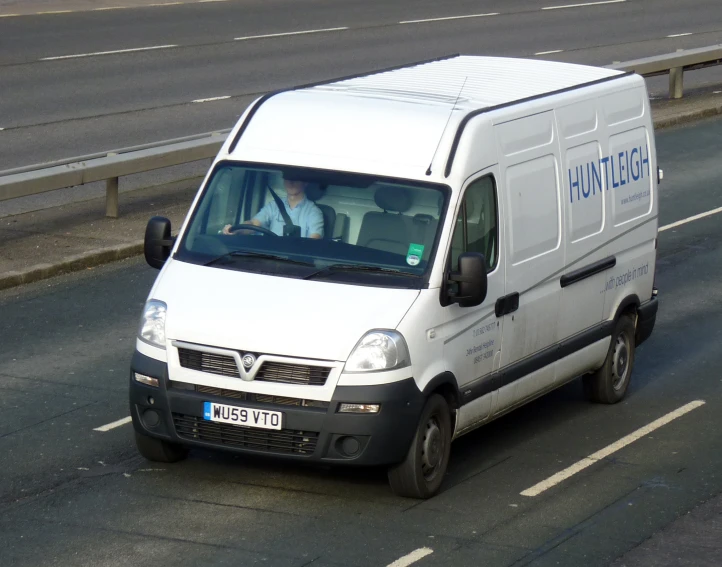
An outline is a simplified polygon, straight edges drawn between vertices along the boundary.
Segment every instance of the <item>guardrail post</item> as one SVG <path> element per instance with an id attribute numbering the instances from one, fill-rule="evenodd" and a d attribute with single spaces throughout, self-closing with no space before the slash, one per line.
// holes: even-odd
<path id="1" fill-rule="evenodd" d="M 106 180 L 106 217 L 118 218 L 118 191 L 119 181 L 118 177 L 113 177 Z"/>
<path id="2" fill-rule="evenodd" d="M 676 67 L 670 69 L 669 74 L 669 94 L 670 98 L 678 99 L 683 97 L 683 67 Z"/>

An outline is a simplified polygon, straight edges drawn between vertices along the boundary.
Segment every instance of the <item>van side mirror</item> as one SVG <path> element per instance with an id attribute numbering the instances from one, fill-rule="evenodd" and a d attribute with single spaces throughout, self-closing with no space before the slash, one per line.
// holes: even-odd
<path id="1" fill-rule="evenodd" d="M 458 292 L 450 297 L 451 301 L 457 303 L 462 307 L 472 307 L 480 305 L 486 297 L 487 293 L 487 269 L 484 255 L 476 252 L 467 252 L 460 255 L 458 259 L 458 271 L 454 272 L 449 275 L 449 282 L 458 283 Z"/>
<path id="2" fill-rule="evenodd" d="M 170 252 L 175 241 L 171 236 L 171 222 L 166 218 L 158 216 L 154 216 L 149 221 L 146 228 L 144 242 L 144 255 L 147 263 L 152 267 L 160 270 L 170 255 Z"/>

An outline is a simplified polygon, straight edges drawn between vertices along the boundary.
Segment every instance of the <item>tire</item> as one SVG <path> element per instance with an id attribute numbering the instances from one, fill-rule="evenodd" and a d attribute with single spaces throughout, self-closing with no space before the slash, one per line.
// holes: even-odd
<path id="1" fill-rule="evenodd" d="M 136 431 L 135 436 L 136 445 L 139 453 L 149 461 L 165 463 L 173 463 L 185 459 L 189 450 L 181 445 L 150 437 L 141 434 Z"/>
<path id="2" fill-rule="evenodd" d="M 422 499 L 429 498 L 437 493 L 443 481 L 449 461 L 451 440 L 451 420 L 449 407 L 445 399 L 440 394 L 432 394 L 427 401 L 422 412 L 416 431 L 405 460 L 389 469 L 388 478 L 393 492 L 399 496 Z"/>
<path id="3" fill-rule="evenodd" d="M 617 403 L 623 399 L 628 389 L 635 359 L 635 323 L 630 315 L 625 314 L 620 317 L 615 326 L 610 345 L 605 361 L 601 368 L 584 378 L 584 384 L 586 392 L 591 401 L 599 403 L 612 404 Z"/>

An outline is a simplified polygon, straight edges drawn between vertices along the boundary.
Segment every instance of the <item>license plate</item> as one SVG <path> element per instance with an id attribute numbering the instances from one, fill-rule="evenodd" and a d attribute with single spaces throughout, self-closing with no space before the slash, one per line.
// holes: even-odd
<path id="1" fill-rule="evenodd" d="M 258 428 L 278 430 L 282 430 L 282 412 L 239 407 L 209 402 L 204 402 L 204 420 Z"/>

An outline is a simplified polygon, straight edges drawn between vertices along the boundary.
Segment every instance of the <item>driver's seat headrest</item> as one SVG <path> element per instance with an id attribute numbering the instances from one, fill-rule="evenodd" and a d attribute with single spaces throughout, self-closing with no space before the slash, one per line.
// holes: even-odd
<path id="1" fill-rule="evenodd" d="M 376 191 L 374 195 L 374 199 L 377 206 L 387 212 L 403 213 L 409 210 L 412 204 L 412 198 L 410 192 L 405 188 L 393 186 L 380 186 Z"/>
<path id="2" fill-rule="evenodd" d="M 323 190 L 320 187 L 318 183 L 312 183 L 306 186 L 305 193 L 306 196 L 310 201 L 315 202 L 322 198 L 324 194 Z"/>

